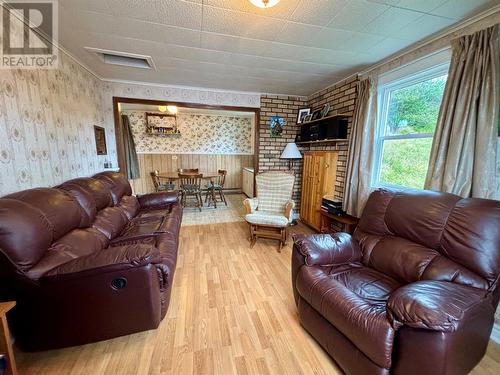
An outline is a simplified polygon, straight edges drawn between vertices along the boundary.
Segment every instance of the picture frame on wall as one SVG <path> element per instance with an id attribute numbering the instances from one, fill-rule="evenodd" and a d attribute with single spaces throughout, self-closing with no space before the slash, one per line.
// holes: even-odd
<path id="1" fill-rule="evenodd" d="M 106 139 L 105 128 L 98 126 L 95 125 L 94 128 L 96 147 L 97 156 L 98 155 L 107 155 L 107 150 Z"/>
<path id="2" fill-rule="evenodd" d="M 312 117 L 311 121 L 313 121 L 321 118 L 322 109 L 318 109 L 320 110 L 316 110 L 312 113 Z"/>
<path id="3" fill-rule="evenodd" d="M 312 116 L 314 115 L 311 114 L 309 114 L 305 116 L 303 120 L 303 123 L 306 123 L 311 121 L 312 120 Z"/>
<path id="4" fill-rule="evenodd" d="M 301 108 L 303 109 L 299 109 L 297 119 L 297 124 L 300 124 L 304 122 L 304 118 L 311 113 L 311 108 Z"/>
<path id="5" fill-rule="evenodd" d="M 281 137 L 283 132 L 284 126 L 285 128 L 286 123 L 284 118 L 280 116 L 272 116 L 270 119 L 270 129 L 271 137 Z"/>

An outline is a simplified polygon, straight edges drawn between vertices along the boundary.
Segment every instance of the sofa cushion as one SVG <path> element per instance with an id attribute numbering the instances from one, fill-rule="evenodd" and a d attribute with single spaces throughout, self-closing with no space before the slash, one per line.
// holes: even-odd
<path id="1" fill-rule="evenodd" d="M 111 246 L 118 246 L 123 244 L 144 243 L 156 244 L 156 241 L 155 237 L 162 231 L 163 217 L 155 217 L 157 218 L 142 219 L 136 219 L 128 223 L 122 232 L 115 238 L 111 242 Z"/>
<path id="2" fill-rule="evenodd" d="M 28 270 L 39 261 L 49 247 L 52 242 L 52 232 L 50 223 L 40 210 L 21 201 L 4 198 L 0 200 L 0 250 L 14 266 L 24 271 Z"/>
<path id="3" fill-rule="evenodd" d="M 390 231 L 396 236 L 404 238 L 432 249 L 439 249 L 441 237 L 449 215 L 456 203 L 461 198 L 455 195 L 426 190 L 408 190 L 403 192 L 395 192 L 393 198 L 390 202 L 384 217 L 386 223 Z"/>
<path id="4" fill-rule="evenodd" d="M 357 264 L 334 267 L 302 267 L 297 276 L 296 286 L 301 297 L 340 331 L 369 358 L 379 366 L 390 369 L 393 343 L 395 332 L 386 316 L 386 303 L 391 293 L 401 285 L 399 282 L 375 270 Z"/>
<path id="5" fill-rule="evenodd" d="M 89 192 L 93 197 L 95 201 L 97 212 L 113 204 L 109 185 L 97 179 L 91 178 L 77 178 L 66 182 L 62 185 L 71 184 L 75 184 L 80 186 Z"/>
<path id="6" fill-rule="evenodd" d="M 419 280 L 429 264 L 439 255 L 439 252 L 400 237 L 382 237 L 374 247 L 371 253 L 368 264 L 370 266 L 381 272 L 406 283 L 413 282 Z"/>
<path id="7" fill-rule="evenodd" d="M 37 188 L 18 192 L 7 196 L 4 198 L 20 200 L 39 210 L 45 217 L 50 224 L 54 241 L 60 238 L 71 230 L 79 227 L 82 219 L 82 209 L 75 199 L 63 191 L 51 188 Z"/>
<path id="8" fill-rule="evenodd" d="M 134 196 L 123 196 L 117 205 L 117 207 L 121 208 L 129 220 L 132 220 L 138 214 L 140 207 L 137 198 Z"/>
<path id="9" fill-rule="evenodd" d="M 98 212 L 95 220 L 93 224 L 93 228 L 97 229 L 102 233 L 110 240 L 116 238 L 122 231 L 128 223 L 127 217 L 122 209 L 118 207 L 108 207 Z"/>
<path id="10" fill-rule="evenodd" d="M 92 193 L 88 190 L 78 184 L 73 183 L 69 182 L 70 183 L 65 183 L 57 187 L 58 189 L 66 191 L 70 195 L 77 201 L 80 206 L 82 210 L 82 216 L 80 224 L 80 228 L 90 227 L 92 223 L 95 219 L 97 212 L 97 207 L 96 202 Z"/>
<path id="11" fill-rule="evenodd" d="M 108 246 L 109 240 L 100 232 L 93 228 L 88 228 L 84 229 L 77 229 L 72 231 L 54 243 L 44 254 L 40 261 L 26 273 L 30 278 L 36 280 L 40 278 L 47 272 L 52 269 L 81 256 L 85 256 L 102 250 Z"/>
<path id="12" fill-rule="evenodd" d="M 128 181 L 123 174 L 114 172 L 102 172 L 93 176 L 94 179 L 97 179 L 105 183 L 110 187 L 110 191 L 114 206 L 118 204 L 124 196 L 129 196 L 133 193 L 130 185 Z"/>
<path id="13" fill-rule="evenodd" d="M 500 245 L 500 201 L 496 200 L 474 199 L 462 199 L 455 206 L 448 219 L 441 241 L 441 250 L 447 257 L 486 279 L 491 286 L 497 279 L 500 272 L 500 254 L 498 250 Z"/>

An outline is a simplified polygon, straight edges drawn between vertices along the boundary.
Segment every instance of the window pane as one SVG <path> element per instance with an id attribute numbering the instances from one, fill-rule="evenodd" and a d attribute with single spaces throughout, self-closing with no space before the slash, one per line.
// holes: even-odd
<path id="1" fill-rule="evenodd" d="M 387 184 L 416 188 L 423 188 L 427 171 L 432 142 L 432 138 L 420 138 L 397 140 L 384 140 L 380 173 L 380 182 Z"/>
<path id="2" fill-rule="evenodd" d="M 440 106 L 446 81 L 447 74 L 439 77 L 414 84 L 401 89 L 394 90 L 390 93 L 386 131 L 386 135 L 397 135 L 417 133 L 434 133 Z"/>

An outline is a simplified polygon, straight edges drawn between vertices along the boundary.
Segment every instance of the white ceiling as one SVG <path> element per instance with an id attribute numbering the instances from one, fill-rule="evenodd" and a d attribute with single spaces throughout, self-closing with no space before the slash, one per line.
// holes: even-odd
<path id="1" fill-rule="evenodd" d="M 303 95 L 308 95 L 348 76 L 410 45 L 479 11 L 500 3 L 500 0 L 283 0 L 272 9 L 259 9 L 246 0 L 61 0 L 59 9 L 60 21 L 59 41 L 66 49 L 103 78 L 110 79 L 246 91 Z M 146 70 L 105 64 L 97 57 L 83 48 L 92 47 L 152 56 L 156 70 Z"/>

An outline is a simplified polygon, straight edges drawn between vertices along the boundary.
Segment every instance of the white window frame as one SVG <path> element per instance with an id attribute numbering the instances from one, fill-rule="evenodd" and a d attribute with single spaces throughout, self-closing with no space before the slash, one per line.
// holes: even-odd
<path id="1" fill-rule="evenodd" d="M 390 97 L 392 92 L 418 83 L 442 76 L 448 74 L 449 61 L 417 72 L 403 78 L 396 79 L 378 86 L 378 95 L 377 100 L 378 104 L 377 115 L 377 126 L 375 134 L 375 154 L 372 177 L 372 188 L 378 188 L 383 187 L 395 189 L 404 189 L 410 187 L 399 185 L 390 184 L 380 180 L 381 167 L 384 142 L 387 140 L 399 140 L 412 139 L 433 138 L 435 133 L 428 133 L 393 135 L 386 135 L 387 121 Z"/>

